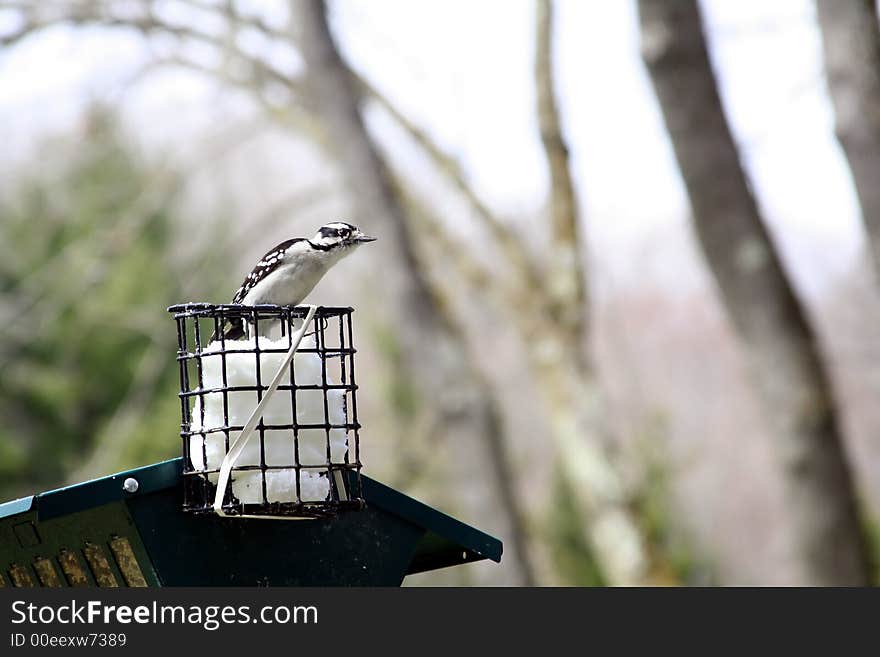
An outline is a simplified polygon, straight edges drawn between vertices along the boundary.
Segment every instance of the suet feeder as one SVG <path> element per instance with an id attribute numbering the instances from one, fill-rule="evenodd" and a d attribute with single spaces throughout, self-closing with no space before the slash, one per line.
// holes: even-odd
<path id="1" fill-rule="evenodd" d="M 169 307 L 177 325 L 180 384 L 182 455 L 184 464 L 184 510 L 195 512 L 213 512 L 229 516 L 315 518 L 358 509 L 363 506 L 355 376 L 355 355 L 350 308 L 220 305 L 193 303 Z M 233 329 L 242 339 L 226 338 Z"/>
<path id="2" fill-rule="evenodd" d="M 399 585 L 407 575 L 485 559 L 501 562 L 501 542 L 361 473 L 351 308 L 333 308 L 186 304 L 169 308 L 177 323 L 183 457 L 91 481 L 0 504 L 0 586 L 189 586 L 222 585 L 262 586 Z"/>

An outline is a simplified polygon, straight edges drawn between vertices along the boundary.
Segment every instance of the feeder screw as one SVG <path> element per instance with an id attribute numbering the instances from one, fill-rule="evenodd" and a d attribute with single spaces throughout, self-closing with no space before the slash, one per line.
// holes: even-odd
<path id="1" fill-rule="evenodd" d="M 139 482 L 135 479 L 130 477 L 126 478 L 123 484 L 123 490 L 128 493 L 135 493 L 139 487 Z"/>

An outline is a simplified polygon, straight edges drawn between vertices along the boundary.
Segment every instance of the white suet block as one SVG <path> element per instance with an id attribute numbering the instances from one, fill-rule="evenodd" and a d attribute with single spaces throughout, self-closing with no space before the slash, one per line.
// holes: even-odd
<path id="1" fill-rule="evenodd" d="M 322 428 L 298 430 L 301 497 L 302 501 L 322 501 L 329 498 L 330 490 L 327 475 L 327 432 Z M 266 465 L 289 466 L 291 470 L 266 471 L 267 498 L 268 502 L 295 502 L 297 498 L 293 431 L 265 429 L 264 438 Z M 190 436 L 190 456 L 195 470 L 218 469 L 226 453 L 225 434 L 219 432 Z M 198 432 L 224 427 L 224 396 L 222 391 L 204 394 L 204 420 L 201 400 L 197 397 L 192 412 L 191 431 Z M 226 353 L 226 387 L 256 386 L 256 353 Z M 296 419 L 299 424 L 325 424 L 324 394 L 323 390 L 297 390 L 296 395 Z M 278 353 L 260 353 L 260 381 L 266 387 L 284 360 L 288 345 L 287 338 L 275 340 L 268 337 L 259 337 L 259 349 L 280 349 Z M 227 392 L 229 426 L 243 426 L 259 401 L 255 390 Z M 223 388 L 223 373 L 220 341 L 214 341 L 203 350 L 202 377 L 204 389 Z M 233 494 L 244 503 L 262 504 L 261 472 L 256 470 L 234 473 L 232 479 Z M 322 366 L 319 354 L 298 352 L 293 360 L 296 385 L 322 384 Z M 290 390 L 277 390 L 262 414 L 266 426 L 292 424 L 292 403 Z M 345 390 L 327 390 L 327 422 L 340 426 L 345 423 Z M 259 432 L 256 428 L 234 466 L 260 465 L 260 447 Z M 348 444 L 345 429 L 333 428 L 329 436 L 332 463 L 343 463 Z M 225 343 L 228 349 L 255 349 L 255 338 Z M 299 349 L 315 349 L 314 336 L 305 336 Z M 241 432 L 230 431 L 230 446 Z M 291 384 L 289 374 L 282 379 L 281 385 Z M 218 476 L 212 473 L 210 480 L 215 484 Z M 335 384 L 328 373 L 327 384 Z"/>

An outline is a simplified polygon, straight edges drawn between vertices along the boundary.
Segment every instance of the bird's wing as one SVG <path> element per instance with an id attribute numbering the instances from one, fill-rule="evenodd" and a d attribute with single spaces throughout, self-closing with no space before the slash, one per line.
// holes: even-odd
<path id="1" fill-rule="evenodd" d="M 265 254 L 248 274 L 236 292 L 233 298 L 233 303 L 241 303 L 247 295 L 250 290 L 279 266 L 282 262 L 284 254 L 290 246 L 297 242 L 308 241 L 303 238 L 294 238 L 285 241 L 276 246 Z"/>
<path id="2" fill-rule="evenodd" d="M 232 303 L 237 304 L 242 303 L 250 291 L 276 269 L 280 266 L 284 255 L 288 248 L 298 242 L 308 241 L 304 238 L 293 238 L 280 243 L 264 254 L 246 277 L 233 296 Z M 225 321 L 222 329 L 224 340 L 240 340 L 246 336 L 243 318 L 232 318 Z M 210 340 L 215 341 L 217 337 L 215 333 Z"/>

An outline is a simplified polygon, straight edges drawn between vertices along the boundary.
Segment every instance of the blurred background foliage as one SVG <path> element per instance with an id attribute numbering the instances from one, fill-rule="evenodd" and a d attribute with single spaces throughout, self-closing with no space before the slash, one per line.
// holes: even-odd
<path id="1" fill-rule="evenodd" d="M 89 110 L 81 135 L 49 139 L 40 146 L 47 168 L 40 161 L 24 172 L 2 199 L 0 241 L 5 246 L 0 282 L 5 322 L 0 404 L 5 422 L 0 430 L 1 468 L 0 493 L 4 498 L 106 472 L 125 464 L 146 463 L 176 455 L 176 445 L 159 438 L 178 422 L 179 406 L 174 394 L 178 376 L 175 360 L 168 358 L 168 347 L 175 339 L 172 325 L 158 311 L 182 298 L 184 281 L 192 277 L 188 264 L 182 271 L 170 256 L 174 235 L 176 194 L 163 195 L 160 203 L 144 203 L 144 195 L 156 173 L 123 133 L 111 108 L 97 105 Z M 218 250 L 202 259 L 201 294 L 207 294 L 222 269 Z"/>
<path id="2" fill-rule="evenodd" d="M 184 301 L 226 302 L 256 258 L 282 239 L 309 234 L 330 219 L 348 219 L 381 239 L 340 264 L 310 297 L 319 304 L 355 306 L 360 415 L 366 472 L 505 540 L 505 563 L 472 565 L 408 578 L 408 584 L 576 585 L 874 584 L 880 487 L 877 255 L 880 231 L 870 184 L 880 173 L 880 113 L 880 32 L 873 3 L 791 0 L 781 3 L 655 0 L 622 3 L 537 1 L 448 3 L 203 0 L 0 0 L 0 131 L 9 152 L 0 168 L 0 500 L 174 457 L 179 453 L 176 339 L 166 306 Z"/>

